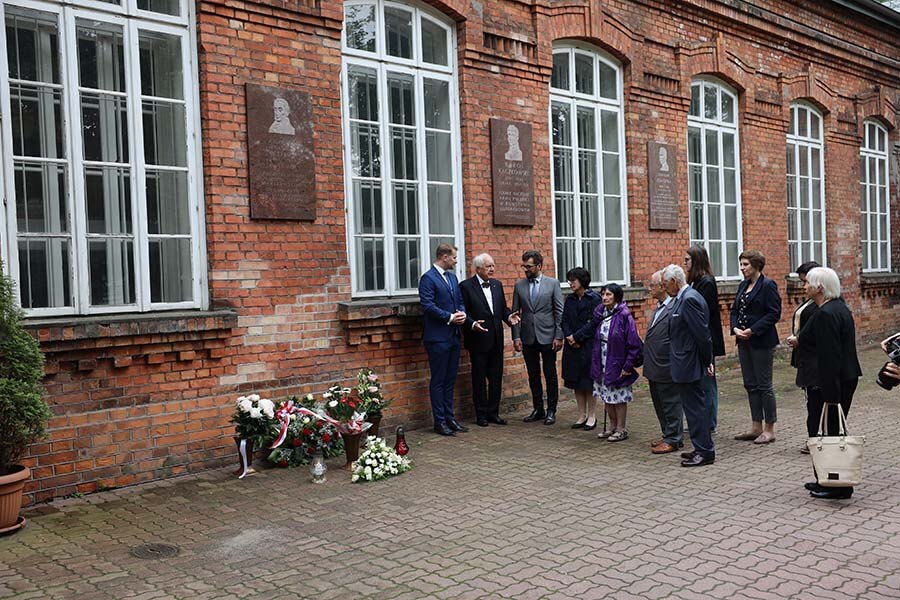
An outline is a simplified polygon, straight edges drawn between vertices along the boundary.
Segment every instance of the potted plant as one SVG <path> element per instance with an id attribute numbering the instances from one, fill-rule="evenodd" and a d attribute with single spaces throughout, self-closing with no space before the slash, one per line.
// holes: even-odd
<path id="1" fill-rule="evenodd" d="M 0 263 L 0 533 L 10 532 L 22 527 L 25 521 L 19 514 L 25 482 L 31 477 L 30 468 L 18 464 L 30 444 L 44 436 L 51 413 L 43 397 L 44 359 L 38 343 L 22 326 L 21 321 L 23 315 L 15 300 L 13 280 L 4 274 Z"/>
<path id="2" fill-rule="evenodd" d="M 278 429 L 274 404 L 271 400 L 262 398 L 257 394 L 238 397 L 231 421 L 235 426 L 235 435 L 234 439 L 237 446 L 240 463 L 240 467 L 236 473 L 239 479 L 245 477 L 248 473 L 252 464 L 254 451 L 264 448 L 278 435 Z"/>
<path id="3" fill-rule="evenodd" d="M 377 437 L 384 410 L 390 403 L 390 400 L 385 399 L 381 391 L 381 384 L 378 376 L 371 368 L 362 368 L 358 373 L 356 391 L 361 403 L 362 410 L 366 415 L 366 421 L 372 424 L 367 435 Z"/>

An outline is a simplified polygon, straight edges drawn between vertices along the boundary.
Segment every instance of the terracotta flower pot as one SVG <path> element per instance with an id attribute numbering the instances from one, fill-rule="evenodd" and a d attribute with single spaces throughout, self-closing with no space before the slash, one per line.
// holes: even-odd
<path id="1" fill-rule="evenodd" d="M 0 534 L 11 532 L 24 526 L 25 520 L 18 516 L 22 505 L 23 489 L 26 481 L 30 479 L 31 473 L 29 468 L 21 465 L 15 465 L 11 473 L 0 476 Z"/>
<path id="2" fill-rule="evenodd" d="M 341 435 L 344 441 L 344 445 L 346 460 L 346 464 L 341 468 L 348 469 L 352 468 L 352 463 L 356 461 L 359 457 L 360 449 L 360 441 L 364 433 L 347 433 L 341 432 Z"/>

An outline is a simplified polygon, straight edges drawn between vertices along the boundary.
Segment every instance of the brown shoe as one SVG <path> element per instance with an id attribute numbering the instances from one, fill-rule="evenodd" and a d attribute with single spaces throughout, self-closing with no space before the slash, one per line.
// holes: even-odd
<path id="1" fill-rule="evenodd" d="M 753 441 L 757 439 L 763 432 L 759 431 L 760 432 L 751 432 L 735 435 L 733 439 L 740 441 Z"/>
<path id="2" fill-rule="evenodd" d="M 677 448 L 664 441 L 661 442 L 661 443 L 653 447 L 650 451 L 654 454 L 662 454 L 669 453 L 677 451 Z"/>
<path id="3" fill-rule="evenodd" d="M 754 439 L 754 444 L 767 444 L 775 441 L 775 437 L 774 433 L 766 432 L 762 432 L 758 437 Z"/>
<path id="4" fill-rule="evenodd" d="M 661 438 L 660 439 L 656 439 L 651 441 L 650 444 L 651 448 L 659 445 L 665 441 Z"/>

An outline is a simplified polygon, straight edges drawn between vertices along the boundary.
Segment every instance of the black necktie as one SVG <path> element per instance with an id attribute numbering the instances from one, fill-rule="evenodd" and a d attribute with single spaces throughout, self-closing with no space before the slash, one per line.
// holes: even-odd
<path id="1" fill-rule="evenodd" d="M 488 281 L 486 281 L 481 284 L 481 286 L 484 288 L 489 288 L 490 286 L 490 282 Z"/>

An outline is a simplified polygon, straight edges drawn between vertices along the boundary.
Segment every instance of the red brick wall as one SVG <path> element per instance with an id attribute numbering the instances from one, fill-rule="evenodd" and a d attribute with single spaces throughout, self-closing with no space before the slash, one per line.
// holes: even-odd
<path id="1" fill-rule="evenodd" d="M 229 418 L 235 396 L 253 391 L 275 398 L 291 393 L 319 392 L 367 365 L 382 374 L 388 395 L 397 397 L 385 423 L 429 424 L 427 360 L 420 342 L 420 322 L 414 302 L 352 302 L 346 244 L 340 101 L 340 34 L 342 10 L 340 1 L 254 2 L 199 0 L 196 4 L 204 174 L 211 314 L 33 323 L 48 357 L 47 395 L 55 414 L 48 442 L 33 446 L 29 461 L 36 473 L 29 489 L 35 500 L 166 477 L 235 460 Z M 427 2 L 457 23 L 466 262 L 482 251 L 494 255 L 500 279 L 511 289 L 523 249 L 541 248 L 553 274 L 548 104 L 553 41 L 575 39 L 592 43 L 623 61 L 627 170 L 633 308 L 642 329 L 651 306 L 640 286 L 652 270 L 681 259 L 688 242 L 686 121 L 692 77 L 715 75 L 739 90 L 744 247 L 761 249 L 768 257 L 767 273 L 786 291 L 787 260 L 784 143 L 790 101 L 806 98 L 826 113 L 826 183 L 829 261 L 840 272 L 863 337 L 877 336 L 900 323 L 900 277 L 867 278 L 861 288 L 856 160 L 863 118 L 877 118 L 896 126 L 900 76 L 897 31 L 822 2 L 590 1 L 553 2 L 436 0 Z M 249 212 L 244 85 L 248 82 L 299 89 L 313 96 L 318 216 L 314 223 L 251 220 Z M 536 226 L 530 228 L 492 226 L 489 138 L 491 116 L 533 123 Z M 678 232 L 648 230 L 646 148 L 651 139 L 677 147 L 682 203 Z M 527 388 L 521 359 L 508 350 L 504 393 L 510 402 L 523 402 Z M 456 394 L 464 412 L 472 410 L 465 358 Z M 900 202 L 896 167 L 892 195 L 894 231 L 900 231 Z M 894 264 L 900 264 L 900 245 L 894 244 Z M 729 301 L 728 285 L 722 288 L 723 303 Z M 785 300 L 785 315 L 795 307 Z"/>

